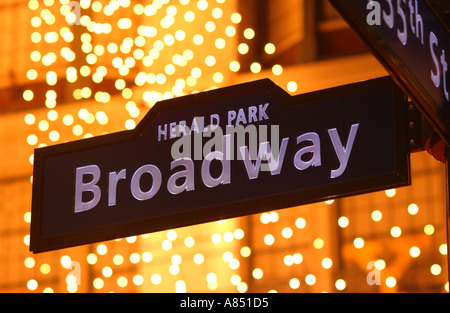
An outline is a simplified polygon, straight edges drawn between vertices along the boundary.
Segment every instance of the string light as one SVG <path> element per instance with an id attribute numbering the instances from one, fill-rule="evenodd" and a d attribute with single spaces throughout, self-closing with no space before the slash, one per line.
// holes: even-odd
<path id="1" fill-rule="evenodd" d="M 229 75 L 244 70 L 259 75 L 264 69 L 262 60 L 253 60 L 245 70 L 239 60 L 239 55 L 250 55 L 251 43 L 257 36 L 255 29 L 247 28 L 242 32 L 244 42 L 238 42 L 237 35 L 244 16 L 225 7 L 225 1 L 198 1 L 180 0 L 176 6 L 162 0 L 146 5 L 129 1 L 112 1 L 107 4 L 97 1 L 80 1 L 81 7 L 94 13 L 91 17 L 84 15 L 80 18 L 82 33 L 78 39 L 69 24 L 77 21 L 77 16 L 71 12 L 67 1 L 60 1 L 61 6 L 30 0 L 27 7 L 35 14 L 30 20 L 32 31 L 29 38 L 34 45 L 29 57 L 33 68 L 27 69 L 26 76 L 29 81 L 43 80 L 45 87 L 45 117 L 31 113 L 24 115 L 24 122 L 31 130 L 26 139 L 28 145 L 33 147 L 50 142 L 54 144 L 79 137 L 98 135 L 118 116 L 110 104 L 123 102 L 123 120 L 119 122 L 123 129 L 132 130 L 155 102 L 227 84 Z M 218 249 L 230 273 L 227 281 L 239 292 L 248 292 L 248 285 L 238 274 L 242 261 L 259 251 L 246 241 L 247 235 L 254 236 L 250 230 L 235 227 L 211 231 L 206 242 L 194 232 L 187 236 L 172 229 L 158 237 L 158 251 L 114 254 L 113 242 L 98 244 L 86 257 L 87 264 L 93 268 L 99 268 L 97 277 L 88 283 L 98 290 L 110 288 L 112 279 L 117 287 L 126 288 L 132 285 L 144 288 L 150 284 L 161 288 L 171 276 L 178 276 L 189 264 L 198 269 L 203 268 L 198 266 L 212 261 L 208 259 Z M 305 215 L 286 220 L 281 212 L 267 212 L 258 215 L 261 229 L 268 230 L 260 237 L 266 248 L 275 249 L 287 242 L 292 243 L 305 228 L 315 234 L 309 226 L 315 223 Z M 278 258 L 285 267 L 303 266 L 311 253 L 321 253 L 321 270 L 334 270 L 332 258 L 323 256 L 328 246 L 326 239 L 314 237 L 308 239 L 308 246 L 318 251 L 301 253 L 293 251 Z M 139 274 L 125 276 L 118 267 L 133 265 L 138 269 L 165 259 L 171 260 L 163 271 L 146 276 Z M 64 100 L 57 87 L 63 83 L 68 83 L 69 102 L 81 101 L 77 111 L 67 113 L 60 104 Z M 35 258 L 27 257 L 24 262 L 26 269 L 38 268 L 41 275 L 48 275 L 56 271 L 47 263 L 38 265 Z M 206 273 L 206 289 L 213 291 L 222 287 L 221 272 Z M 154 243 L 153 239 L 133 236 L 124 240 L 133 249 L 150 242 Z M 268 271 L 262 266 L 251 270 L 254 280 L 263 281 L 270 276 Z M 22 92 L 23 101 L 40 101 L 38 90 L 31 88 Z M 188 292 L 190 284 L 178 279 L 170 284 L 171 291 Z M 347 231 L 355 225 L 347 215 L 338 218 L 339 231 Z M 282 82 L 285 71 L 282 65 L 277 64 L 268 70 Z M 320 273 L 306 275 L 304 279 L 307 286 L 313 286 L 321 280 Z M 372 223 L 385 223 L 380 207 L 371 213 Z M 287 284 L 292 291 L 303 287 L 298 277 L 287 279 Z M 287 81 L 282 83 L 290 93 L 298 93 L 298 81 Z M 344 291 L 351 282 L 339 278 L 335 283 L 335 290 Z M 399 226 L 386 226 L 392 237 L 399 238 L 403 232 Z M 263 47 L 265 55 L 273 55 L 278 51 L 274 43 L 268 43 Z M 59 259 L 63 269 L 71 268 L 72 256 L 65 255 Z M 419 214 L 419 205 L 412 203 L 406 207 L 411 218 Z M 137 25 L 133 15 L 156 21 L 151 25 Z M 42 283 L 35 279 L 29 279 L 26 287 L 31 291 L 37 290 Z M 423 231 L 428 237 L 436 233 L 436 227 L 431 224 L 423 226 Z M 358 236 L 352 243 L 355 248 L 363 250 L 367 243 Z M 429 270 L 433 276 L 441 275 L 442 267 L 438 264 L 432 264 Z M 67 285 L 68 292 L 77 292 L 78 288 L 72 275 Z M 390 276 L 385 281 L 386 286 L 394 289 L 399 278 Z M 408 251 L 411 258 L 418 258 L 423 251 L 415 246 Z M 386 269 L 386 261 L 379 259 L 375 265 L 378 270 Z M 387 198 L 395 198 L 398 190 L 392 189 L 384 192 Z M 80 51 L 74 51 L 73 41 L 81 40 Z M 442 244 L 438 251 L 444 256 L 447 252 L 446 244 Z M 120 7 L 131 15 L 118 17 Z M 112 81 L 112 89 L 106 89 L 105 84 Z M 225 247 L 233 247 L 233 251 L 224 251 Z M 64 68 L 63 74 L 57 71 L 59 67 Z M 279 241 L 273 234 L 283 236 Z M 45 26 L 56 28 L 49 31 Z M 23 241 L 28 244 L 29 236 Z M 325 203 L 331 205 L 334 199 Z M 58 127 L 66 127 L 68 131 Z"/>

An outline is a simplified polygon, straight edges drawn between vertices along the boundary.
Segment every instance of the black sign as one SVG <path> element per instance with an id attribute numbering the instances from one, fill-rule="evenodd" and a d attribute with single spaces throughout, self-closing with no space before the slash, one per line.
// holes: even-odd
<path id="1" fill-rule="evenodd" d="M 368 45 L 409 97 L 414 101 L 444 140 L 450 145 L 450 77 L 449 73 L 450 57 L 450 36 L 448 27 L 449 23 L 439 10 L 432 7 L 433 1 L 421 0 L 329 0 L 353 28 Z"/>
<path id="2" fill-rule="evenodd" d="M 40 252 L 235 217 L 409 184 L 410 180 L 405 97 L 389 77 L 292 97 L 268 79 L 168 100 L 156 104 L 134 130 L 36 149 L 34 159 L 33 195 L 30 251 Z"/>

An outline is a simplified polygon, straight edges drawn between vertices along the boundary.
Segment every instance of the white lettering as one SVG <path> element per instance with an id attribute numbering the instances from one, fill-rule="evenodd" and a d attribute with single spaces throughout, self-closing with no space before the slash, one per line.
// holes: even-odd
<path id="1" fill-rule="evenodd" d="M 337 130 L 338 129 L 329 129 L 328 132 L 340 164 L 339 168 L 331 171 L 331 178 L 337 178 L 343 174 L 347 166 L 357 132 L 358 130 L 359 124 L 355 124 L 351 126 L 350 133 L 345 147 L 343 146 Z"/>
<path id="2" fill-rule="evenodd" d="M 96 185 L 100 178 L 100 168 L 96 165 L 91 165 L 89 166 L 80 167 L 76 169 L 75 190 L 75 204 L 74 209 L 75 213 L 77 213 L 85 211 L 90 210 L 96 206 L 99 202 L 101 197 L 101 192 L 100 188 Z M 83 192 L 88 192 L 93 194 L 92 199 L 86 202 L 83 202 Z M 92 175 L 92 181 L 85 183 L 83 178 L 87 175 Z"/>
<path id="3" fill-rule="evenodd" d="M 304 147 L 297 152 L 294 157 L 294 166 L 299 170 L 304 170 L 312 166 L 317 167 L 321 166 L 321 158 L 320 139 L 317 133 L 310 132 L 312 133 L 307 133 L 302 135 L 297 138 L 297 145 L 305 141 L 313 142 L 311 146 Z M 312 155 L 309 161 L 303 161 L 302 156 L 306 154 L 312 154 Z"/>

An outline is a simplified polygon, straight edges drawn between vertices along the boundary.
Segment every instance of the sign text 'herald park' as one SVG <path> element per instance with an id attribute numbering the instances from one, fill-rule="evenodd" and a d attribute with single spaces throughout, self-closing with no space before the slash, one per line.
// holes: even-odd
<path id="1" fill-rule="evenodd" d="M 444 141 L 450 146 L 450 35 L 448 15 L 438 6 L 435 0 L 329 0 L 352 27 L 368 45 L 373 53 L 388 70 L 391 75 L 429 120 Z"/>
<path id="2" fill-rule="evenodd" d="M 406 113 L 406 99 L 390 78 L 381 78 L 292 97 L 268 79 L 162 101 L 156 104 L 134 130 L 36 149 L 35 153 L 30 250 L 35 253 L 230 218 L 389 188 L 410 184 Z"/>

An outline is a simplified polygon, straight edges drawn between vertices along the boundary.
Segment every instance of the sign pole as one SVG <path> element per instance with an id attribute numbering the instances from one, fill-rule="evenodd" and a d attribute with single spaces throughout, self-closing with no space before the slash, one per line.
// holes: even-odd
<path id="1" fill-rule="evenodd" d="M 446 218 L 447 238 L 447 261 L 448 269 L 447 267 L 448 277 L 448 282 L 450 285 L 450 147 L 447 146 L 446 153 L 446 169 L 445 167 L 446 175 L 446 193 L 447 197 L 446 202 Z"/>

